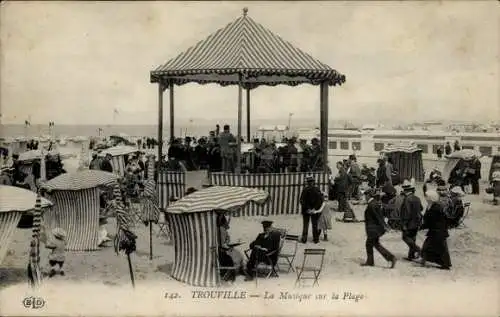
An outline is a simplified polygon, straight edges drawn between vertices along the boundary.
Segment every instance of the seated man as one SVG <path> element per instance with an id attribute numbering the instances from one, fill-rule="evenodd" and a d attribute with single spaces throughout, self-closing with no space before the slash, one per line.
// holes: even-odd
<path id="1" fill-rule="evenodd" d="M 277 251 L 279 249 L 280 239 L 280 233 L 272 230 L 272 221 L 267 221 L 262 221 L 263 232 L 259 234 L 255 240 L 250 244 L 251 254 L 249 259 L 247 263 L 247 276 L 246 281 L 252 280 L 256 275 L 255 268 L 257 264 L 262 262 L 267 263 L 268 259 L 265 255 L 273 251 Z M 274 252 L 270 257 L 271 262 L 272 260 L 272 265 L 276 264 L 278 256 L 277 252 Z"/>

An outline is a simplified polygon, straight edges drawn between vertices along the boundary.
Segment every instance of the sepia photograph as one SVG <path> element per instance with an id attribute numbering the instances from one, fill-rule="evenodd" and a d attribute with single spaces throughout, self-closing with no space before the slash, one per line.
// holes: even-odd
<path id="1" fill-rule="evenodd" d="M 0 316 L 500 316 L 500 6 L 498 1 L 0 1 Z"/>

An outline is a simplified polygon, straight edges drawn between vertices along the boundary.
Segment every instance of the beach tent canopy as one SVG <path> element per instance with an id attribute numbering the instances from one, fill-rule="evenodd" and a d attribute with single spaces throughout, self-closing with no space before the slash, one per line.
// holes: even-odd
<path id="1" fill-rule="evenodd" d="M 13 186 L 0 185 L 0 264 L 3 261 L 18 224 L 20 221 L 23 213 L 32 211 L 35 207 L 37 194 L 31 191 Z M 52 206 L 52 202 L 46 199 L 41 198 L 41 208 L 47 208 Z"/>
<path id="2" fill-rule="evenodd" d="M 398 171 L 399 175 L 404 179 L 411 180 L 411 178 L 415 178 L 416 181 L 424 181 L 425 174 L 423 166 L 422 150 L 413 144 L 399 144 L 395 145 L 390 145 L 381 151 L 382 153 L 392 160 L 394 168 Z"/>
<path id="3" fill-rule="evenodd" d="M 269 198 L 269 193 L 265 191 L 251 188 L 237 187 L 213 186 L 198 191 L 184 197 L 167 208 L 167 212 L 176 214 L 200 212 L 214 210 L 226 210 L 230 211 L 239 209 L 251 202 L 255 202 L 259 204 L 265 203 Z"/>
<path id="4" fill-rule="evenodd" d="M 462 149 L 464 150 L 456 151 L 454 152 L 449 155 L 446 156 L 446 158 L 451 159 L 462 159 L 467 161 L 471 160 L 475 158 L 479 158 L 483 155 L 479 152 L 474 150 L 468 149 Z"/>
<path id="5" fill-rule="evenodd" d="M 112 156 L 121 156 L 130 154 L 135 153 L 139 151 L 136 147 L 128 146 L 116 146 L 103 150 L 101 153 L 97 154 L 103 158 L 106 154 L 110 154 Z"/>
<path id="6" fill-rule="evenodd" d="M 218 260 L 214 251 L 219 247 L 217 220 L 218 212 L 223 211 L 233 211 L 244 206 L 252 201 L 258 204 L 262 204 L 269 200 L 269 194 L 261 190 L 237 187 L 222 187 L 214 186 L 195 192 L 184 197 L 167 208 L 175 253 L 172 274 L 173 278 L 187 284 L 204 287 L 217 286 L 220 280 L 219 274 L 214 265 Z"/>
<path id="7" fill-rule="evenodd" d="M 84 170 L 71 173 L 65 173 L 60 175 L 41 185 L 42 188 L 49 191 L 60 190 L 71 191 L 75 191 L 92 188 L 100 186 L 109 186 L 117 182 L 118 178 L 115 174 L 98 170 Z"/>
<path id="8" fill-rule="evenodd" d="M 31 161 L 37 159 L 41 159 L 42 157 L 42 150 L 30 150 L 19 154 L 19 161 Z M 47 155 L 56 155 L 60 154 L 59 151 L 55 150 L 51 150 L 53 151 L 44 151 L 44 154 Z"/>
<path id="9" fill-rule="evenodd" d="M 36 193 L 25 189 L 13 186 L 0 185 L 0 213 L 15 211 L 23 212 L 33 210 L 35 205 L 37 195 Z M 52 202 L 44 198 L 41 199 L 42 208 L 44 208 L 52 206 Z"/>
<path id="10" fill-rule="evenodd" d="M 196 82 L 201 84 L 212 83 L 217 83 L 223 86 L 232 85 L 239 85 L 242 81 L 245 88 L 254 88 L 260 85 L 274 86 L 281 84 L 295 86 L 304 83 L 317 85 L 326 80 L 330 86 L 342 84 L 345 80 L 345 76 L 284 40 L 249 17 L 245 8 L 244 14 L 240 17 L 164 64 L 158 67 L 150 73 L 150 79 L 153 84 L 162 80 L 169 81 L 177 85 L 181 85 L 191 82 Z M 244 74 L 243 78 L 239 79 L 239 74 Z"/>

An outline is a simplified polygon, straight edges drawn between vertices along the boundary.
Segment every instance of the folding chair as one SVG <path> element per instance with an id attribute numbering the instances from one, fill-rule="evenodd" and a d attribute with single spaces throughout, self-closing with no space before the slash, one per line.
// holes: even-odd
<path id="1" fill-rule="evenodd" d="M 160 216 L 157 223 L 159 229 L 157 235 L 157 237 L 163 236 L 167 238 L 169 240 L 171 239 L 171 235 L 169 223 L 166 212 L 162 211 L 160 212 L 164 215 L 162 220 L 161 214 Z"/>
<path id="2" fill-rule="evenodd" d="M 219 274 L 221 278 L 219 285 L 223 282 L 229 282 L 234 283 L 236 275 L 237 275 L 239 268 L 240 267 L 236 265 L 230 266 L 221 266 L 220 263 L 220 256 L 218 251 L 219 247 L 213 246 L 209 249 L 211 249 L 213 255 L 214 267 L 215 269 Z"/>
<path id="3" fill-rule="evenodd" d="M 288 273 L 291 271 L 295 271 L 293 267 L 293 262 L 295 258 L 298 246 L 299 236 L 297 235 L 292 235 L 286 234 L 284 238 L 284 242 L 281 251 L 278 255 L 278 262 L 280 258 L 281 259 L 285 259 L 288 267 L 287 272 Z M 277 263 L 278 269 L 279 272 L 279 263 Z"/>
<path id="4" fill-rule="evenodd" d="M 463 204 L 464 209 L 464 213 L 459 222 L 458 226 L 465 226 L 463 222 L 467 217 L 469 213 L 471 204 L 472 203 L 468 201 L 464 201 Z"/>
<path id="5" fill-rule="evenodd" d="M 304 256 L 302 266 L 296 266 L 297 278 L 295 285 L 297 286 L 301 280 L 312 279 L 313 281 L 313 286 L 319 286 L 318 280 L 322 270 L 324 261 L 324 258 L 326 250 L 324 249 L 304 249 Z M 309 274 L 303 274 L 307 272 Z"/>
<path id="6" fill-rule="evenodd" d="M 278 249 L 269 251 L 266 253 L 256 256 L 261 259 L 256 265 L 254 270 L 256 283 L 260 272 L 267 271 L 265 278 L 275 277 L 279 277 L 277 265 L 277 260 L 284 244 L 284 239 L 286 235 L 286 229 L 273 228 L 273 232 L 279 233 L 279 245 Z M 244 251 L 245 256 L 249 259 L 252 251 L 252 249 L 248 249 Z M 254 249 L 253 252 L 263 252 L 258 249 Z M 276 261 L 272 261 L 274 257 L 276 257 Z"/>

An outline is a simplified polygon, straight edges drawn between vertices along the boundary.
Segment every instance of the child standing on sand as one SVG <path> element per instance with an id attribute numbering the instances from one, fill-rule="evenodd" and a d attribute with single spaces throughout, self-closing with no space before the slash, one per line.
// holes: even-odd
<path id="1" fill-rule="evenodd" d="M 320 217 L 318 221 L 318 228 L 322 233 L 323 231 L 324 241 L 328 241 L 327 232 L 327 231 L 332 229 L 331 212 L 332 207 L 329 200 L 328 199 L 328 195 L 327 193 L 323 193 L 324 197 L 324 200 L 322 208 Z"/>
<path id="2" fill-rule="evenodd" d="M 60 275 L 64 276 L 63 266 L 65 259 L 66 237 L 66 233 L 63 229 L 59 228 L 54 228 L 52 231 L 53 239 L 46 244 L 46 248 L 53 250 L 49 255 L 49 263 L 51 267 L 51 270 L 48 277 L 53 277 L 56 273 L 56 269 L 58 269 Z"/>

